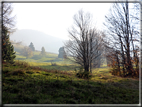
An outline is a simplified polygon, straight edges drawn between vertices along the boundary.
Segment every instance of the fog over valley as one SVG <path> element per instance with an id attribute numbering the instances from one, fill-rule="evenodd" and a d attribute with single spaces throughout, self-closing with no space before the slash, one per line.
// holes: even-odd
<path id="1" fill-rule="evenodd" d="M 14 33 L 10 35 L 10 40 L 14 41 L 19 42 L 21 41 L 25 46 L 29 46 L 31 42 L 32 42 L 35 48 L 35 50 L 41 51 L 41 48 L 44 47 L 46 52 L 57 53 L 58 55 L 58 52 L 59 48 L 63 46 L 65 41 L 65 40 L 62 39 L 58 37 L 51 36 L 39 31 L 28 29 L 24 29 L 20 30 L 16 30 L 16 32 L 14 32 Z"/>

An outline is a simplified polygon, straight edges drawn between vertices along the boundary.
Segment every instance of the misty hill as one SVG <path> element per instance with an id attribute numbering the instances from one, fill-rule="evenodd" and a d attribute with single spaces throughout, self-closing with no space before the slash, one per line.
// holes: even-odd
<path id="1" fill-rule="evenodd" d="M 41 51 L 42 46 L 44 46 L 46 52 L 49 52 L 58 53 L 59 48 L 63 46 L 64 44 L 63 45 L 64 40 L 60 38 L 51 36 L 39 31 L 27 29 L 21 29 L 23 30 L 18 30 L 12 34 L 10 36 L 10 40 L 15 41 L 23 41 L 21 42 L 27 46 L 29 46 L 31 42 L 34 44 L 35 49 Z"/>

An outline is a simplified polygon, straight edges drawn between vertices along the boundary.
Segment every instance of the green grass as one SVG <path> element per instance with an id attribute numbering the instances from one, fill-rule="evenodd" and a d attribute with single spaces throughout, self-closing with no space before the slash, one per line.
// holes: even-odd
<path id="1" fill-rule="evenodd" d="M 8 64 L 3 64 L 2 69 L 2 98 L 3 104 L 138 104 L 139 102 L 139 86 L 138 88 L 139 81 L 137 80 L 132 79 L 128 78 L 122 78 L 114 76 L 112 76 L 109 72 L 109 68 L 107 68 L 93 69 L 93 76 L 91 80 L 80 79 L 75 76 L 75 73 L 68 72 L 56 70 L 45 69 L 37 67 L 30 67 L 28 63 L 23 62 L 19 61 L 12 65 Z M 102 77 L 104 78 L 99 78 Z"/>
<path id="2" fill-rule="evenodd" d="M 69 71 L 70 72 L 75 70 L 75 68 L 79 68 L 79 66 L 71 64 L 57 63 L 55 64 L 57 65 L 53 65 L 50 63 L 46 63 L 42 62 L 42 63 L 33 62 L 29 62 L 28 61 L 29 65 L 34 66 L 38 66 L 42 68 L 52 70 L 56 69 L 62 71 L 67 71 L 68 72 Z"/>
<path id="3" fill-rule="evenodd" d="M 72 61 L 66 60 L 61 59 L 63 58 L 58 58 L 58 55 L 56 54 L 46 53 L 46 56 L 45 57 L 41 57 L 39 54 L 41 53 L 39 52 L 33 52 L 34 54 L 34 56 L 30 58 L 26 59 L 26 57 L 21 55 L 19 54 L 21 53 L 17 53 L 16 56 L 15 62 L 17 60 L 28 62 L 31 66 L 38 66 L 42 68 L 48 69 L 50 70 L 57 69 L 61 71 L 68 71 L 72 72 L 71 71 L 73 72 L 76 67 L 77 69 L 76 65 L 71 62 Z M 52 66 L 53 63 L 55 63 L 55 66 Z"/>
<path id="4" fill-rule="evenodd" d="M 28 62 L 31 62 L 44 63 L 42 62 L 47 63 L 51 63 L 51 62 L 55 63 L 55 62 L 59 64 L 65 63 L 70 64 L 72 63 L 70 61 L 66 61 L 61 58 L 60 57 L 59 59 L 57 54 L 46 53 L 46 56 L 44 57 L 40 56 L 40 52 L 33 52 L 33 56 L 32 57 L 27 59 L 26 57 L 22 55 L 18 52 L 16 52 L 16 59 L 14 60 L 20 60 Z"/>

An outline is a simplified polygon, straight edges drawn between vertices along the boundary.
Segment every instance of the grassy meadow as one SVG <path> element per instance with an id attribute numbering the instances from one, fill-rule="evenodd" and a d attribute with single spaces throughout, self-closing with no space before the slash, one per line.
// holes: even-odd
<path id="1" fill-rule="evenodd" d="M 74 70 L 75 68 L 79 68 L 79 66 L 72 63 L 66 60 L 62 60 L 61 58 L 57 58 L 58 55 L 56 54 L 47 53 L 46 57 L 42 58 L 39 57 L 39 52 L 34 52 L 34 56 L 29 59 L 19 54 L 21 53 L 16 53 L 16 58 L 14 64 L 3 63 L 2 70 L 2 100 L 3 104 L 139 104 L 139 82 L 137 79 L 125 78 L 114 76 L 109 73 L 110 69 L 104 64 L 99 68 L 93 69 L 92 78 L 89 80 L 77 78 L 75 75 L 76 72 Z"/>

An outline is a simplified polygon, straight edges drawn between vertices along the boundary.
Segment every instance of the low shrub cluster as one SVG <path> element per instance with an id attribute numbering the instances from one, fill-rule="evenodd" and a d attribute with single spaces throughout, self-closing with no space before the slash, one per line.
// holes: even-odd
<path id="1" fill-rule="evenodd" d="M 112 65 L 110 65 L 108 66 L 112 68 L 111 69 L 110 73 L 113 75 L 117 76 L 126 77 L 139 78 L 139 69 L 135 68 L 133 68 L 131 73 L 130 73 L 125 69 L 124 69 L 121 67 L 117 68 L 119 67 Z M 124 72 L 124 70 L 125 70 L 125 71 Z"/>

